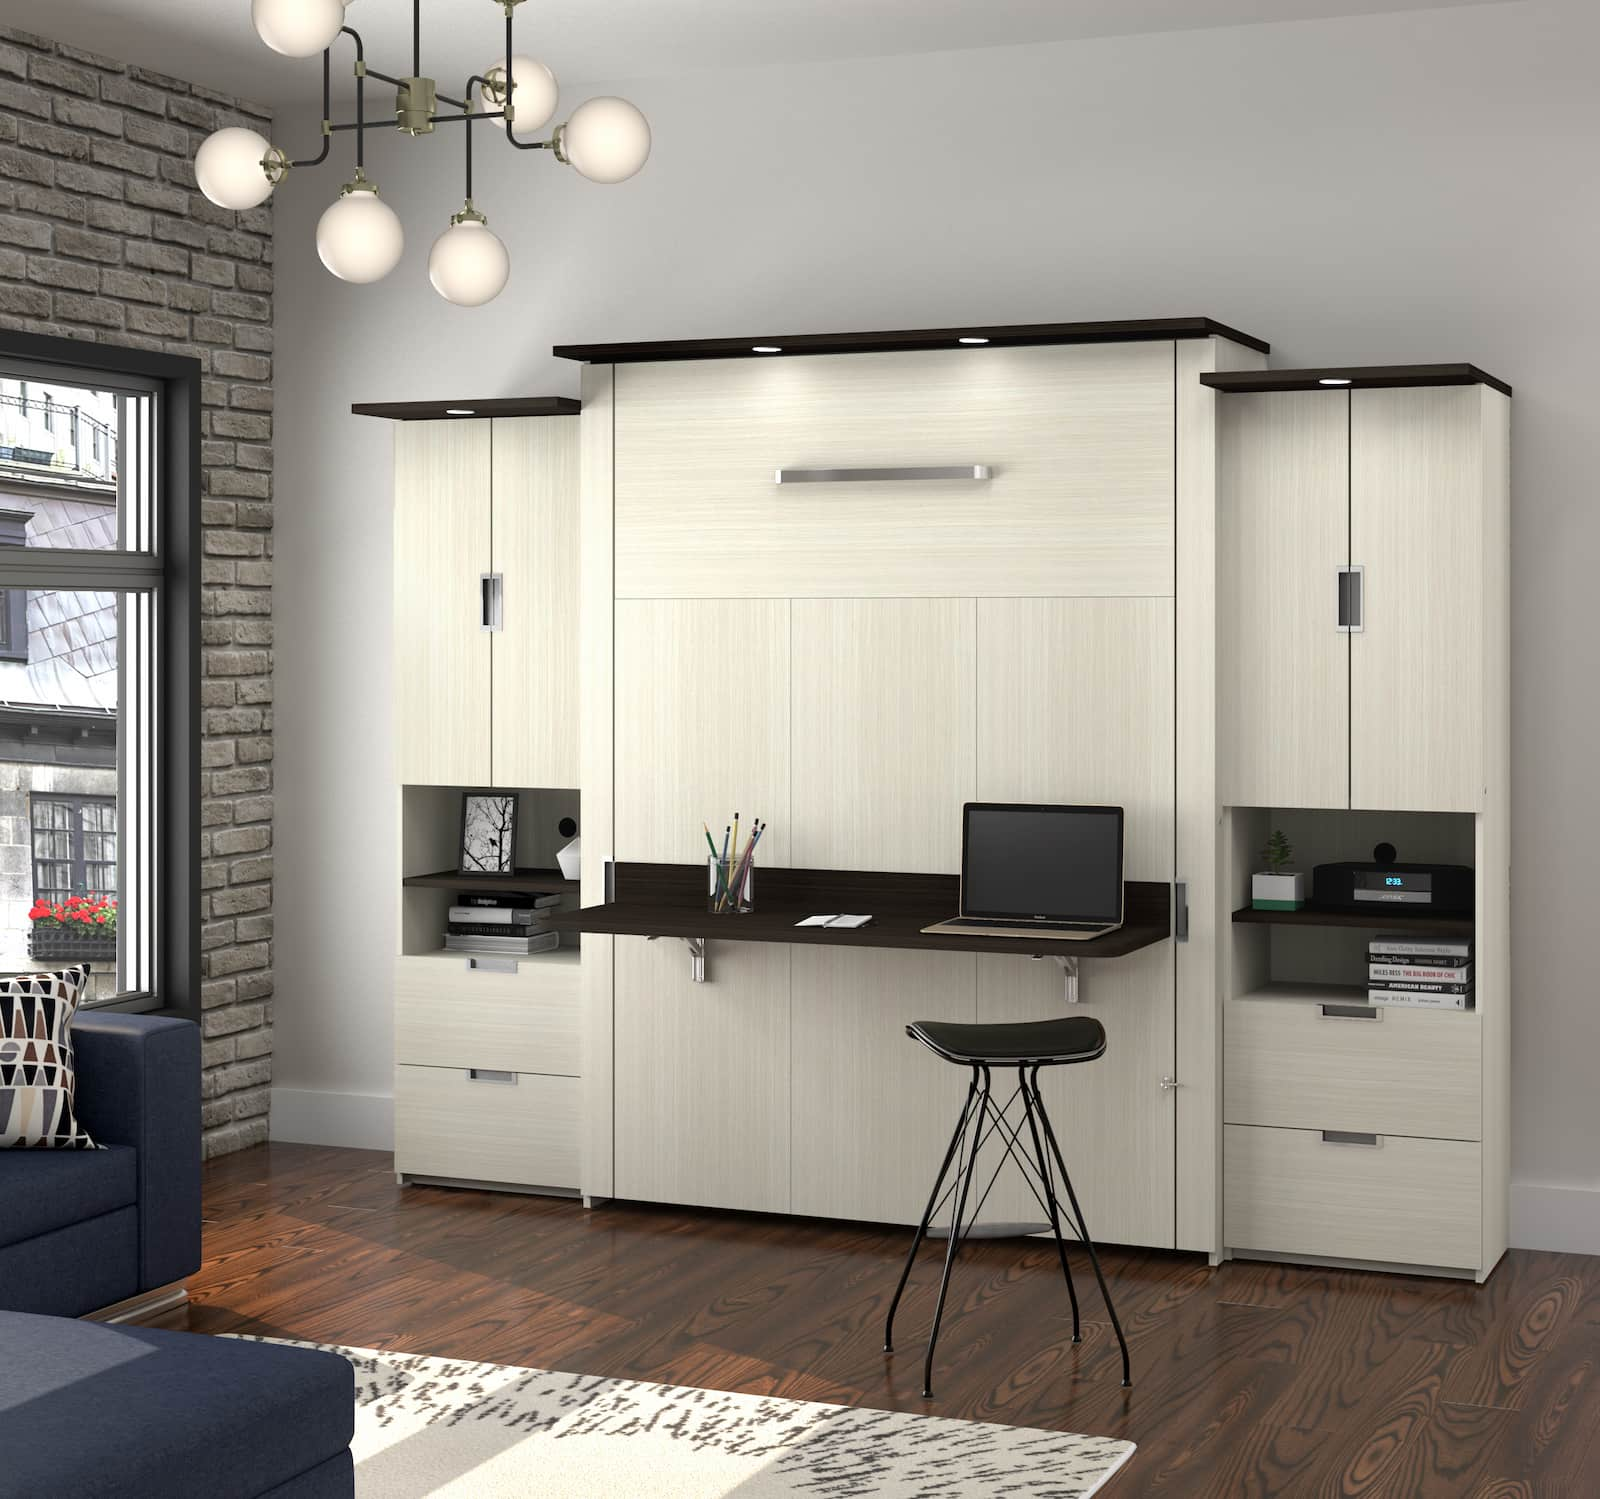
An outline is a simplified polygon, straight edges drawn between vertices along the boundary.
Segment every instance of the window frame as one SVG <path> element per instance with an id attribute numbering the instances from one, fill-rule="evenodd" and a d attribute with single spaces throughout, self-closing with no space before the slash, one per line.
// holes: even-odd
<path id="1" fill-rule="evenodd" d="M 75 872 L 81 867 L 85 875 L 81 891 L 71 884 L 60 898 L 81 893 L 108 894 L 104 881 L 91 883 L 86 876 L 90 861 L 84 852 L 84 841 L 92 831 L 84 826 L 84 809 L 91 805 L 110 806 L 115 815 L 118 811 L 117 797 L 97 793 L 35 792 L 29 794 L 29 816 L 33 896 L 35 901 L 46 899 L 39 884 L 39 866 L 41 862 L 57 864 L 65 862 Z M 74 849 L 66 859 L 42 859 L 38 851 L 38 837 L 40 832 L 69 832 Z M 37 816 L 39 809 L 46 805 L 60 805 L 74 809 L 74 825 L 69 829 L 41 828 Z M 120 847 L 120 815 L 111 834 Z M 120 898 L 118 890 L 113 889 L 109 893 Z M 115 859 L 112 863 L 115 869 L 120 861 Z M 104 829 L 94 829 L 96 833 L 103 834 Z"/>
<path id="2" fill-rule="evenodd" d="M 107 1003 L 103 1009 L 150 1011 L 198 1020 L 201 1009 L 200 895 L 200 757 L 201 365 L 194 358 L 0 329 L 0 376 L 112 390 L 120 383 L 156 392 L 156 420 L 151 453 L 158 479 L 153 499 L 155 537 L 150 551 L 92 551 L 0 544 L 0 590 L 71 588 L 152 597 L 156 649 L 150 730 L 159 749 L 153 773 L 156 809 L 150 836 L 158 917 L 154 938 L 155 991 Z M 119 742 L 119 774 L 124 774 L 122 747 Z"/>

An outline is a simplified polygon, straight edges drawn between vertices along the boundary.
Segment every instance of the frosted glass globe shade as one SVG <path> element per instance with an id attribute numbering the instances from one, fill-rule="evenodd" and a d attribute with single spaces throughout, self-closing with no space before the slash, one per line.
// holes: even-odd
<path id="1" fill-rule="evenodd" d="M 266 45 L 283 55 L 296 58 L 314 56 L 331 45 L 344 23 L 344 6 L 340 0 L 252 0 L 252 21 L 258 36 Z"/>
<path id="2" fill-rule="evenodd" d="M 325 267 L 338 278 L 362 285 L 380 280 L 394 269 L 404 249 L 404 231 L 397 214 L 371 190 L 358 190 L 344 194 L 327 209 L 318 222 L 316 239 L 318 253 Z"/>
<path id="3" fill-rule="evenodd" d="M 618 183 L 632 176 L 645 164 L 651 150 L 651 133 L 645 117 L 635 106 L 619 97 L 601 96 L 584 102 L 561 129 L 560 155 L 582 175 L 597 183 Z"/>
<path id="4" fill-rule="evenodd" d="M 270 149 L 270 143 L 255 131 L 241 127 L 225 127 L 208 136 L 196 153 L 194 165 L 197 184 L 204 195 L 219 207 L 241 211 L 256 207 L 267 199 L 274 189 L 261 163 Z"/>
<path id="5" fill-rule="evenodd" d="M 429 259 L 429 275 L 434 288 L 447 300 L 460 306 L 480 306 L 492 300 L 505 288 L 510 272 L 510 259 L 505 245 L 484 223 L 469 219 L 452 225 L 434 242 Z"/>
<path id="6" fill-rule="evenodd" d="M 512 124 L 517 136 L 525 139 L 545 125 L 555 114 L 559 101 L 559 86 L 554 74 L 546 65 L 530 57 L 514 54 L 511 68 L 514 120 Z M 494 94 L 480 89 L 480 106 L 486 113 L 501 108 L 504 89 L 507 65 L 502 57 L 483 73 L 494 87 Z M 504 126 L 504 118 L 496 122 Z"/>

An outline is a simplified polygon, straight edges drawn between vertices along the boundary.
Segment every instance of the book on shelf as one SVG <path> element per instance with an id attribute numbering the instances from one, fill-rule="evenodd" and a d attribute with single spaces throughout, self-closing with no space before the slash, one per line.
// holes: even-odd
<path id="1" fill-rule="evenodd" d="M 1392 980 L 1382 982 L 1381 987 L 1386 990 L 1402 992 L 1421 993 L 1457 994 L 1470 993 L 1474 987 L 1471 982 L 1459 983 L 1427 982 Z"/>
<path id="2" fill-rule="evenodd" d="M 444 940 L 445 950 L 450 951 L 491 955 L 531 955 L 556 949 L 560 943 L 559 932 L 543 932 L 522 936 L 478 936 L 447 933 Z"/>
<path id="3" fill-rule="evenodd" d="M 1392 1007 L 1407 1007 L 1464 1010 L 1475 1008 L 1472 988 L 1468 984 L 1461 993 L 1441 993 L 1397 990 L 1388 988 L 1369 988 L 1366 1002 L 1371 1006 Z"/>
<path id="4" fill-rule="evenodd" d="M 1424 982 L 1451 984 L 1469 984 L 1472 980 L 1473 970 L 1470 962 L 1454 963 L 1439 961 L 1428 963 L 1386 963 L 1370 960 L 1368 967 L 1369 982 L 1386 983 L 1391 981 Z"/>
<path id="5" fill-rule="evenodd" d="M 1430 961 L 1446 959 L 1465 961 L 1471 957 L 1473 941 L 1469 938 L 1429 937 L 1418 938 L 1398 933 L 1378 933 L 1368 944 L 1369 956 L 1390 961 L 1424 958 Z"/>
<path id="6" fill-rule="evenodd" d="M 472 921 L 450 921 L 446 928 L 447 934 L 461 936 L 520 938 L 535 934 L 543 934 L 549 930 L 543 923 L 510 925 L 502 923 L 488 923 Z"/>
<path id="7" fill-rule="evenodd" d="M 537 896 L 514 896 L 479 898 L 468 898 L 451 906 L 448 914 L 449 920 L 513 923 L 534 921 L 537 912 L 559 906 L 561 899 L 560 895 Z"/>

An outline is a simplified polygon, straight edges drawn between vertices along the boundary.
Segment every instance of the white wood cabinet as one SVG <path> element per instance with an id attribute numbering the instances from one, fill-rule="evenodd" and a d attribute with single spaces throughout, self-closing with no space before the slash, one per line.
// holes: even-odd
<path id="1" fill-rule="evenodd" d="M 395 573 L 395 716 L 397 777 L 402 784 L 568 786 L 577 782 L 577 416 L 397 422 L 396 436 Z"/>
<path id="2" fill-rule="evenodd" d="M 710 982 L 692 983 L 681 941 L 615 938 L 615 1193 L 618 1197 L 770 1212 L 790 1211 L 790 949 L 785 946 L 738 942 L 710 943 Z"/>
<path id="3" fill-rule="evenodd" d="M 493 420 L 491 491 L 492 531 L 491 570 L 501 578 L 501 629 L 492 633 L 492 783 L 504 787 L 565 787 L 578 785 L 578 474 L 578 417 L 502 418 Z"/>
<path id="4" fill-rule="evenodd" d="M 403 784 L 488 784 L 491 778 L 491 644 L 482 624 L 481 576 L 490 570 L 491 423 L 486 420 L 397 423 L 395 434 L 394 710 L 396 777 Z"/>
<path id="5" fill-rule="evenodd" d="M 1171 594 L 1174 350 L 1172 340 L 1138 342 L 837 355 L 763 361 L 714 359 L 631 364 L 617 367 L 615 502 L 618 597 L 879 597 Z M 986 464 L 994 471 L 987 481 L 774 483 L 778 468 L 888 468 Z"/>
<path id="6" fill-rule="evenodd" d="M 1220 404 L 1218 454 L 1218 652 L 1217 675 L 1221 800 L 1231 805 L 1347 807 L 1350 794 L 1350 637 L 1338 629 L 1338 576 L 1349 563 L 1349 393 L 1292 391 L 1227 397 Z"/>
<path id="7" fill-rule="evenodd" d="M 1364 569 L 1364 628 L 1351 637 L 1351 806 L 1426 811 L 1476 811 L 1483 806 L 1485 787 L 1485 542 L 1486 502 L 1483 445 L 1485 406 L 1505 399 L 1485 386 L 1358 390 L 1351 394 L 1350 560 Z"/>
<path id="8" fill-rule="evenodd" d="M 615 770 L 616 858 L 626 861 L 692 863 L 706 856 L 703 823 L 710 822 L 716 838 L 733 813 L 766 818 L 770 827 L 758 850 L 763 864 L 788 864 L 792 826 L 790 814 L 790 604 L 788 600 L 623 600 L 615 609 L 615 671 L 618 735 L 631 752 L 619 757 Z"/>
<path id="9" fill-rule="evenodd" d="M 1125 873 L 1129 880 L 1166 881 L 1173 879 L 1174 764 L 1173 701 L 1173 606 L 1170 598 L 984 599 L 977 604 L 977 796 L 979 800 L 1122 805 L 1125 809 Z"/>
<path id="10" fill-rule="evenodd" d="M 793 745 L 791 861 L 797 866 L 824 869 L 954 873 L 960 870 L 961 806 L 976 795 L 976 600 L 975 599 L 796 599 L 793 603 Z"/>
<path id="11" fill-rule="evenodd" d="M 524 1074 L 509 1071 L 404 1065 L 396 1068 L 396 1169 L 405 1175 L 498 1186 L 573 1189 L 579 1177 L 580 1082 L 578 1078 Z"/>

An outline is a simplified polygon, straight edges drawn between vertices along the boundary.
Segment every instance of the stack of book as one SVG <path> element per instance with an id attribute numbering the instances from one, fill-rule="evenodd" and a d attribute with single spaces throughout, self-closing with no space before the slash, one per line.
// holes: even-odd
<path id="1" fill-rule="evenodd" d="M 1472 945 L 1468 938 L 1417 937 L 1402 933 L 1385 933 L 1375 937 L 1369 942 L 1368 1003 L 1372 1005 L 1459 1009 L 1474 1008 Z"/>
<path id="2" fill-rule="evenodd" d="M 460 902 L 449 909 L 445 945 L 447 950 L 471 953 L 524 956 L 544 952 L 559 947 L 559 934 L 545 927 L 542 913 L 560 904 L 560 895 L 512 895 L 474 894 L 461 897 Z"/>

